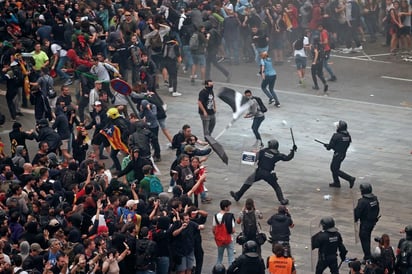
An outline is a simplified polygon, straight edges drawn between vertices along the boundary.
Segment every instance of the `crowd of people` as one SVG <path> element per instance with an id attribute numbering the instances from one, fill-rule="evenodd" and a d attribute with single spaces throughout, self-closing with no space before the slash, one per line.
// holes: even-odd
<path id="1" fill-rule="evenodd" d="M 204 162 L 212 149 L 196 147 L 207 144 L 192 134 L 190 125 L 184 125 L 179 133 L 172 137 L 166 125 L 166 106 L 157 91 L 163 83 L 172 97 L 182 96 L 177 80 L 179 63 L 193 84 L 200 78 L 204 84 L 198 99 L 199 114 L 202 121 L 204 137 L 211 135 L 215 126 L 216 107 L 211 76 L 212 63 L 225 77 L 228 83 L 231 79 L 230 66 L 245 62 L 254 63 L 262 80 L 261 87 L 271 103 L 280 108 L 280 102 L 274 90 L 276 71 L 272 65 L 282 65 L 285 55 L 295 55 L 299 81 L 303 85 L 308 49 L 312 52 L 312 77 L 315 89 L 319 89 L 316 77 L 321 79 L 326 94 L 329 87 L 321 69 L 326 69 L 330 75 L 329 82 L 338 80 L 328 64 L 332 43 L 345 43 L 346 52 L 362 50 L 363 22 L 374 43 L 380 26 L 389 35 L 392 51 L 410 49 L 410 5 L 405 0 L 400 3 L 365 1 L 307 1 L 284 2 L 228 0 L 210 2 L 162 1 L 26 1 L 5 0 L 0 3 L 0 62 L 12 128 L 9 134 L 11 153 L 1 150 L 0 181 L 0 273 L 170 273 L 202 273 L 204 255 L 201 232 L 209 214 L 200 208 L 200 203 L 210 203 L 205 184 L 207 174 Z M 276 268 L 286 264 L 291 273 L 295 273 L 289 242 L 293 222 L 285 205 L 289 202 L 283 195 L 273 170 L 276 161 L 291 161 L 297 148 L 294 144 L 289 155 L 279 153 L 277 140 L 271 140 L 266 149 L 258 130 L 264 119 L 264 105 L 247 90 L 244 94 L 253 101 L 246 116 L 254 118 L 252 129 L 260 152 L 258 168 L 232 196 L 237 202 L 256 180 L 264 179 L 272 186 L 282 207 L 269 220 L 274 255 L 263 262 L 260 246 L 266 241 L 257 225 L 261 216 L 249 198 L 238 218 L 230 213 L 230 200 L 220 201 L 221 211 L 214 216 L 213 225 L 216 240 L 224 228 L 230 241 L 219 240 L 216 271 L 227 271 L 222 267 L 224 250 L 228 251 L 228 273 L 264 273 L 266 267 L 270 273 L 278 273 Z M 368 186 L 361 187 L 362 195 L 376 203 L 361 202 L 354 218 L 361 221 L 360 234 L 365 262 L 375 259 L 370 252 L 371 232 L 378 218 L 362 220 L 365 208 L 379 205 Z M 156 175 L 156 163 L 162 160 L 158 136 L 160 128 L 176 151 L 176 160 L 170 165 L 170 187 L 165 192 Z M 355 179 L 339 170 L 350 141 L 344 124 L 338 132 L 344 147 L 336 147 L 336 139 L 324 146 L 336 152 L 331 165 L 334 180 L 331 187 L 340 187 L 339 176 L 348 180 L 352 189 Z M 319 248 L 318 274 L 328 266 L 336 273 L 336 249 L 324 250 L 324 237 L 313 242 L 312 248 Z M 132 83 L 131 105 L 126 96 L 111 89 L 110 80 L 120 77 Z M 412 263 L 402 257 L 402 251 L 412 256 L 412 245 L 399 243 L 398 260 L 403 273 L 411 272 Z M 25 130 L 17 120 L 31 104 L 34 109 L 35 129 Z M 235 223 L 241 224 L 243 253 L 239 258 L 234 259 L 234 243 Z M 326 218 L 322 222 L 324 233 L 338 233 L 333 220 Z M 38 142 L 38 150 L 32 158 L 29 154 L 26 140 Z M 412 228 L 406 227 L 406 243 L 411 242 Z M 106 153 L 110 155 L 113 167 L 105 167 Z M 333 258 L 320 256 L 331 250 L 335 253 Z M 341 255 L 345 253 L 344 245 L 336 245 Z M 385 235 L 382 239 L 382 246 L 389 246 Z M 252 233 L 246 224 L 256 225 Z M 382 26 L 379 18 L 387 18 Z"/>

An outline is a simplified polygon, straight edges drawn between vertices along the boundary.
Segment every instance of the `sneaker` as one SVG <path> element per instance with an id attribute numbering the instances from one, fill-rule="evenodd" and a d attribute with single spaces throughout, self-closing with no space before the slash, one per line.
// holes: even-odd
<path id="1" fill-rule="evenodd" d="M 362 45 L 358 47 L 356 47 L 352 50 L 355 52 L 359 52 L 363 51 L 363 46 Z"/>
<path id="2" fill-rule="evenodd" d="M 173 87 L 169 87 L 168 90 L 170 93 L 173 92 Z"/>
<path id="3" fill-rule="evenodd" d="M 105 160 L 110 159 L 108 157 L 104 155 L 100 155 L 100 160 Z"/>
<path id="4" fill-rule="evenodd" d="M 168 143 L 167 146 L 167 148 L 172 149 L 173 149 L 173 147 L 171 143 Z"/>
<path id="5" fill-rule="evenodd" d="M 276 103 L 275 106 L 276 108 L 280 108 L 280 103 Z"/>
<path id="6" fill-rule="evenodd" d="M 74 82 L 70 79 L 67 79 L 64 83 L 65 86 L 70 85 Z"/>
<path id="7" fill-rule="evenodd" d="M 191 83 L 195 83 L 195 78 L 191 77 Z"/>
<path id="8" fill-rule="evenodd" d="M 21 112 L 17 112 L 16 115 L 19 116 L 23 116 L 25 115 Z"/>
<path id="9" fill-rule="evenodd" d="M 312 89 L 315 90 L 319 90 L 319 87 L 317 86 L 312 86 Z"/>
<path id="10" fill-rule="evenodd" d="M 165 112 L 167 111 L 167 104 L 163 104 L 162 107 Z"/>
<path id="11" fill-rule="evenodd" d="M 342 186 L 338 183 L 332 183 L 328 185 L 330 186 L 329 187 L 335 188 L 339 188 Z"/>
<path id="12" fill-rule="evenodd" d="M 182 93 L 177 92 L 173 92 L 172 95 L 173 97 L 177 97 L 182 96 Z"/>
<path id="13" fill-rule="evenodd" d="M 269 99 L 269 104 L 273 104 L 271 103 L 275 102 L 275 99 L 271 98 L 273 99 Z"/>
<path id="14" fill-rule="evenodd" d="M 217 61 L 219 63 L 223 62 L 225 59 L 224 57 L 220 57 Z"/>
<path id="15" fill-rule="evenodd" d="M 171 193 L 173 192 L 173 186 L 169 186 L 168 189 L 169 190 L 166 192 Z"/>
<path id="16" fill-rule="evenodd" d="M 353 51 L 351 50 L 353 49 L 348 48 L 344 48 L 342 51 L 342 53 L 347 54 Z"/>
<path id="17" fill-rule="evenodd" d="M 300 78 L 299 81 L 299 85 L 302 85 L 303 82 Z"/>
<path id="18" fill-rule="evenodd" d="M 326 93 L 328 91 L 328 87 L 327 83 L 324 87 L 324 92 Z"/>
<path id="19" fill-rule="evenodd" d="M 280 201 L 281 205 L 288 205 L 289 204 L 289 200 L 288 199 L 284 199 Z"/>
<path id="20" fill-rule="evenodd" d="M 327 79 L 327 81 L 332 82 L 338 81 L 337 80 L 336 76 L 332 76 L 331 78 Z"/>
<path id="21" fill-rule="evenodd" d="M 206 186 L 204 186 L 204 192 L 208 192 L 208 188 L 207 190 Z"/>
<path id="22" fill-rule="evenodd" d="M 165 86 L 169 86 L 169 84 L 168 80 L 164 80 L 164 84 Z"/>
<path id="23" fill-rule="evenodd" d="M 238 202 L 239 200 L 237 197 L 236 193 L 234 191 L 230 191 L 230 194 L 235 201 Z"/>
<path id="24" fill-rule="evenodd" d="M 153 161 L 156 162 L 161 162 L 161 157 L 153 157 Z"/>
<path id="25" fill-rule="evenodd" d="M 211 200 L 202 199 L 201 202 L 203 204 L 211 204 L 212 203 Z"/>

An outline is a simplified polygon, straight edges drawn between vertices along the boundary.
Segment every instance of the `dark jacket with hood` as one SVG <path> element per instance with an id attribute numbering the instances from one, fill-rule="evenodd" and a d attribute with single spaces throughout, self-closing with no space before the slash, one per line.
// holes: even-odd
<path id="1" fill-rule="evenodd" d="M 53 129 L 57 129 L 57 131 L 61 139 L 62 140 L 66 140 L 70 138 L 70 129 L 68 119 L 65 113 L 61 107 L 59 106 L 57 106 L 55 111 L 56 117 L 54 124 L 52 126 Z"/>
<path id="2" fill-rule="evenodd" d="M 271 226 L 270 233 L 273 241 L 289 241 L 290 239 L 290 226 L 294 224 L 293 223 L 292 219 L 288 214 L 278 213 L 277 213 L 268 219 L 267 224 Z"/>
<path id="3" fill-rule="evenodd" d="M 51 128 L 48 126 L 48 122 L 47 119 L 43 119 L 39 121 L 38 131 L 38 135 L 36 139 L 39 142 L 44 141 L 48 143 L 49 148 L 48 152 L 55 152 L 59 148 L 61 144 L 61 140 L 60 135 Z"/>

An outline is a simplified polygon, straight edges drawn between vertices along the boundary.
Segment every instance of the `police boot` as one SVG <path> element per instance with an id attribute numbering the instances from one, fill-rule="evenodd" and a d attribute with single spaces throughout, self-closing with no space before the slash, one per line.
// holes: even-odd
<path id="1" fill-rule="evenodd" d="M 240 199 L 243 195 L 251 186 L 252 185 L 249 185 L 243 184 L 241 188 L 238 192 L 230 191 L 230 195 L 233 197 L 236 202 L 240 200 Z"/>

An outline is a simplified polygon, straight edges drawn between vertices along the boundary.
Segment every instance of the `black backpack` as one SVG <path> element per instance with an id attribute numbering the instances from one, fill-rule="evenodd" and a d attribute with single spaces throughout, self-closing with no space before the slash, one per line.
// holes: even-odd
<path id="1" fill-rule="evenodd" d="M 398 262 L 398 265 L 402 267 L 408 267 L 412 266 L 412 241 L 406 240 L 404 240 L 400 246 L 400 250 Z"/>
<path id="2" fill-rule="evenodd" d="M 145 270 L 149 269 L 150 266 L 154 259 L 156 247 L 156 242 L 153 241 L 148 239 L 141 239 L 137 241 L 136 250 L 136 265 L 135 263 L 136 270 Z"/>
<path id="3" fill-rule="evenodd" d="M 258 231 L 257 226 L 257 224 L 255 212 L 256 211 L 252 210 L 247 212 L 245 211 L 243 211 L 243 216 L 242 220 L 243 226 L 243 231 L 242 231 L 247 240 L 255 239 Z"/>
<path id="4" fill-rule="evenodd" d="M 260 97 L 253 96 L 253 100 L 254 98 L 258 104 L 259 110 L 263 113 L 267 112 L 267 109 L 262 100 Z"/>
<path id="5" fill-rule="evenodd" d="M 304 36 L 300 37 L 302 38 L 297 39 L 294 43 L 294 48 L 295 50 L 299 50 L 303 49 L 304 45 Z"/>

